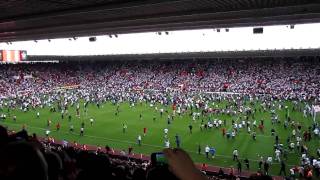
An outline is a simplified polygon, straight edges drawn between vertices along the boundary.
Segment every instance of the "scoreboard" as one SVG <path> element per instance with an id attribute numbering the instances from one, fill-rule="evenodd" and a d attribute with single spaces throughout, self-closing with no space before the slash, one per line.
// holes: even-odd
<path id="1" fill-rule="evenodd" d="M 27 60 L 27 51 L 21 50 L 0 50 L 0 59 L 1 63 L 17 63 Z"/>

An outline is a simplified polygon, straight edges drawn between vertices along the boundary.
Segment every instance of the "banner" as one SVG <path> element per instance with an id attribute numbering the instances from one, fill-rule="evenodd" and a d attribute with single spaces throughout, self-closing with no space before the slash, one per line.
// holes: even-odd
<path id="1" fill-rule="evenodd" d="M 1 62 L 6 63 L 17 63 L 23 61 L 25 61 L 27 58 L 27 52 L 23 50 L 1 50 L 0 53 L 0 58 Z"/>

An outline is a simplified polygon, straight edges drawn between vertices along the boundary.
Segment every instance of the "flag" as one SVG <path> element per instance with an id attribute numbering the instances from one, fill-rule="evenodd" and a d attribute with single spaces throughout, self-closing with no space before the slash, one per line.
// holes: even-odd
<path id="1" fill-rule="evenodd" d="M 1 57 L 2 62 L 12 63 L 16 63 L 27 59 L 27 53 L 26 51 L 12 50 L 3 50 L 1 54 L 2 59 Z"/>

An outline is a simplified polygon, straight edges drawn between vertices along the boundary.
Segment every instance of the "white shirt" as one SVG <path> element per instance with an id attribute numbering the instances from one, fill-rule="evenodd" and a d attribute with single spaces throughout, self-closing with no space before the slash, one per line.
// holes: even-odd
<path id="1" fill-rule="evenodd" d="M 290 170 L 290 174 L 293 175 L 295 174 L 294 169 L 292 167 Z"/>
<path id="2" fill-rule="evenodd" d="M 302 139 L 302 138 L 298 136 L 296 139 L 299 143 Z"/>
<path id="3" fill-rule="evenodd" d="M 49 135 L 50 131 L 51 130 L 46 130 L 46 135 Z"/>
<path id="4" fill-rule="evenodd" d="M 141 136 L 139 134 L 138 139 L 139 140 L 141 140 Z"/>
<path id="5" fill-rule="evenodd" d="M 312 165 L 315 166 L 317 165 L 317 160 L 315 159 L 313 159 Z"/>
<path id="6" fill-rule="evenodd" d="M 166 142 L 165 140 L 165 147 L 168 148 L 170 147 L 170 143 L 168 139 Z"/>
<path id="7" fill-rule="evenodd" d="M 234 155 L 238 156 L 238 150 L 234 150 L 233 152 L 233 156 Z"/>
<path id="8" fill-rule="evenodd" d="M 276 149 L 275 152 L 276 156 L 280 156 L 280 152 L 281 154 L 280 150 Z"/>
<path id="9" fill-rule="evenodd" d="M 291 148 L 294 148 L 295 144 L 292 142 L 290 145 Z"/>
<path id="10" fill-rule="evenodd" d="M 234 131 L 230 134 L 234 137 L 236 135 Z"/>
<path id="11" fill-rule="evenodd" d="M 166 134 L 168 133 L 168 129 L 166 127 L 164 130 L 165 135 Z"/>
<path id="12" fill-rule="evenodd" d="M 208 145 L 207 147 L 206 145 L 205 150 L 206 153 L 210 151 L 210 149 Z"/>

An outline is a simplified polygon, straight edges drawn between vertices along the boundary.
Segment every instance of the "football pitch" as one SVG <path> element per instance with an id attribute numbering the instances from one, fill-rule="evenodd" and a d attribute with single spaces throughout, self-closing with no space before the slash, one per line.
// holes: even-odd
<path id="1" fill-rule="evenodd" d="M 5 113 L 8 117 L 4 121 L 0 121 L 0 124 L 5 126 L 12 130 L 21 130 L 23 124 L 25 124 L 29 133 L 35 133 L 39 136 L 45 136 L 45 132 L 47 128 L 47 120 L 49 119 L 53 122 L 49 128 L 51 132 L 50 136 L 60 140 L 75 141 L 82 144 L 89 144 L 103 147 L 107 145 L 118 150 L 127 150 L 129 146 L 133 146 L 133 152 L 149 155 L 153 152 L 160 152 L 164 147 L 164 129 L 169 128 L 168 136 L 170 140 L 170 146 L 175 148 L 175 135 L 178 134 L 181 140 L 181 147 L 189 153 L 195 162 L 224 167 L 237 167 L 237 163 L 232 160 L 232 153 L 234 149 L 238 149 L 240 158 L 242 163 L 242 169 L 245 170 L 243 159 L 248 158 L 250 162 L 250 171 L 256 171 L 258 167 L 258 163 L 261 155 L 265 158 L 269 156 L 275 157 L 274 149 L 275 137 L 271 135 L 271 129 L 274 128 L 280 139 L 280 143 L 287 147 L 287 138 L 291 136 L 292 128 L 284 129 L 283 124 L 287 110 L 275 108 L 281 122 L 282 123 L 273 125 L 271 123 L 271 114 L 269 110 L 255 112 L 255 117 L 258 125 L 261 119 L 264 119 L 265 128 L 263 133 L 256 129 L 257 134 L 257 138 L 256 142 L 244 127 L 241 129 L 234 139 L 228 139 L 222 136 L 222 128 L 213 128 L 210 130 L 200 130 L 201 118 L 193 121 L 189 111 L 181 116 L 176 115 L 170 125 L 167 124 L 167 118 L 168 114 L 164 113 L 161 119 L 159 112 L 154 109 L 156 105 L 158 109 L 163 108 L 171 114 L 172 110 L 171 105 L 167 106 L 157 104 L 152 108 L 149 103 L 141 102 L 131 108 L 128 102 L 120 103 L 118 116 L 115 114 L 117 107 L 110 102 L 104 104 L 101 104 L 99 109 L 95 104 L 89 103 L 87 113 L 84 113 L 83 102 L 80 109 L 80 118 L 76 117 L 76 108 L 70 106 L 68 110 L 72 117 L 70 123 L 67 116 L 61 119 L 61 112 L 50 112 L 49 107 L 34 109 L 24 112 L 19 109 L 10 110 L 10 115 L 6 108 L 1 113 Z M 312 126 L 313 120 L 311 116 L 304 118 L 302 112 L 298 111 L 292 111 L 293 103 L 288 100 L 285 104 L 288 106 L 291 119 L 296 122 L 300 122 L 302 126 L 302 132 Z M 295 149 L 294 153 L 289 151 L 286 163 L 288 168 L 300 163 L 300 153 Z M 238 121 L 239 116 L 219 115 L 213 114 L 211 119 L 216 119 L 226 120 L 226 130 L 232 129 L 232 119 Z M 319 139 L 312 138 L 311 142 L 302 142 L 309 147 L 309 153 L 316 157 L 316 150 L 319 146 Z M 216 148 L 216 157 L 207 159 L 204 154 L 205 145 Z M 274 160 L 271 166 L 270 171 L 273 175 L 277 175 L 279 171 L 279 163 Z M 85 123 L 84 136 L 80 136 L 80 129 L 82 121 Z M 221 109 L 225 108 L 226 102 L 214 103 Z M 138 135 L 142 135 L 142 145 L 138 147 L 137 142 Z M 259 109 L 261 102 L 258 101 L 251 107 Z M 74 133 L 69 132 L 69 128 L 72 123 L 74 126 Z M 126 133 L 123 133 L 123 122 L 127 125 Z M 193 127 L 193 131 L 191 135 L 188 127 L 191 123 Z M 60 121 L 61 129 L 57 132 L 56 125 Z M 199 143 L 201 147 L 201 156 L 197 153 Z M 91 127 L 89 119 L 94 118 L 94 124 Z M 143 128 L 147 128 L 147 134 L 143 137 Z M 16 123 L 12 119 L 14 114 L 17 118 Z M 40 118 L 36 116 L 37 112 L 40 112 Z M 304 107 L 303 103 L 298 105 Z M 155 122 L 153 119 L 154 115 L 156 118 Z M 208 122 L 206 117 L 204 123 Z M 293 143 L 297 141 L 292 139 Z M 142 119 L 139 118 L 141 113 Z M 275 103 L 277 108 L 278 103 Z"/>

